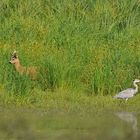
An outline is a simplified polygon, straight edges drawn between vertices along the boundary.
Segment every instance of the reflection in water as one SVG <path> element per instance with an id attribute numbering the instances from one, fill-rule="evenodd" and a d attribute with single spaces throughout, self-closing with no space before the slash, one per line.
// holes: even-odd
<path id="1" fill-rule="evenodd" d="M 140 139 L 139 133 L 138 135 L 132 135 L 137 133 L 138 131 L 139 122 L 135 115 L 135 114 L 127 112 L 119 112 L 114 114 L 114 112 L 94 112 L 90 114 L 85 113 L 85 112 L 82 114 L 73 112 L 67 113 L 64 112 L 59 110 L 53 111 L 52 110 L 47 112 L 43 110 L 33 109 L 21 109 L 23 108 L 15 109 L 11 109 L 13 108 L 8 109 L 0 108 L 0 139 L 7 140 L 26 140 L 47 140 L 45 139 L 54 140 L 96 140 L 94 139 L 100 140 L 104 140 L 102 139 L 109 140 L 136 140 Z M 128 123 L 132 125 L 127 127 L 126 123 Z M 124 121 L 120 121 L 121 118 Z M 140 117 L 138 115 L 137 113 L 137 117 Z M 134 131 L 135 133 L 132 132 Z"/>
<path id="2" fill-rule="evenodd" d="M 131 124 L 133 130 L 135 135 L 137 135 L 138 130 L 137 123 L 137 119 L 134 113 L 130 112 L 118 112 L 114 114 L 117 116 L 122 120 L 126 121 L 126 122 Z"/>

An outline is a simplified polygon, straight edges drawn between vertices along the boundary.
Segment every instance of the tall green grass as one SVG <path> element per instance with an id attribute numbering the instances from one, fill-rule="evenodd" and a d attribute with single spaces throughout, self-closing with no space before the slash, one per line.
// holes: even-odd
<path id="1" fill-rule="evenodd" d="M 78 92 L 85 93 L 89 95 L 93 94 L 100 95 L 112 95 L 124 88 L 130 86 L 133 79 L 136 78 L 140 78 L 140 31 L 139 33 L 140 25 L 140 4 L 139 0 L 118 0 L 114 1 L 102 0 L 37 0 L 0 0 L 0 67 L 0 84 L 5 90 L 11 94 L 24 95 L 29 93 L 35 88 L 42 91 L 51 90 L 53 91 L 61 89 L 63 91 L 69 90 L 73 92 Z M 39 79 L 36 81 L 31 81 L 28 76 L 22 76 L 17 73 L 12 65 L 8 64 L 10 57 L 10 53 L 16 49 L 22 65 L 27 66 L 36 66 L 40 68 L 39 75 Z"/>

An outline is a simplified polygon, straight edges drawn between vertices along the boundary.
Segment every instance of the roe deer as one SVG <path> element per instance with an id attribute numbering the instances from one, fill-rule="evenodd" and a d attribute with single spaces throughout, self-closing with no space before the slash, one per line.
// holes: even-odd
<path id="1" fill-rule="evenodd" d="M 20 73 L 21 75 L 26 74 L 24 75 L 29 75 L 29 77 L 33 80 L 37 79 L 37 67 L 25 67 L 20 64 L 20 61 L 17 55 L 16 51 L 14 51 L 11 57 L 11 60 L 9 62 L 10 64 L 14 64 L 16 71 Z"/>

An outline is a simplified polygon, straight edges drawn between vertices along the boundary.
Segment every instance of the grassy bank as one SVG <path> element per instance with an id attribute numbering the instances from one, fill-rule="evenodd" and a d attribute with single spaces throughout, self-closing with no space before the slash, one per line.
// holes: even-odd
<path id="1" fill-rule="evenodd" d="M 25 108 L 25 109 L 29 108 L 32 110 L 36 110 L 40 109 L 43 111 L 47 112 L 58 113 L 60 112 L 68 114 L 68 113 L 72 113 L 84 115 L 89 115 L 93 114 L 97 112 L 102 112 L 106 111 L 109 112 L 126 111 L 131 112 L 135 112 L 139 113 L 140 106 L 139 99 L 140 101 L 140 97 L 139 93 L 136 97 L 127 101 L 121 100 L 116 100 L 111 97 L 113 96 L 107 95 L 106 96 L 98 95 L 97 96 L 93 95 L 87 96 L 86 94 L 76 93 L 60 91 L 50 92 L 48 90 L 47 94 L 41 91 L 35 90 L 32 93 L 25 96 L 18 95 L 11 95 L 4 93 L 0 95 L 0 103 L 1 107 L 10 109 L 17 108 Z"/>
<path id="2" fill-rule="evenodd" d="M 3 90 L 6 95 L 2 96 L 4 101 L 7 100 L 21 104 L 24 102 L 24 98 L 34 97 L 34 91 L 39 91 L 37 97 L 38 102 L 42 102 L 45 104 L 44 96 L 48 97 L 56 98 L 57 94 L 54 93 L 60 90 L 63 94 L 66 91 L 70 91 L 69 98 L 73 98 L 73 93 L 77 95 L 74 95 L 77 101 L 80 93 L 84 100 L 90 96 L 95 98 L 94 103 L 98 97 L 93 96 L 98 94 L 101 98 L 104 95 L 109 95 L 100 100 L 105 100 L 109 98 L 110 105 L 115 104 L 110 97 L 119 91 L 127 87 L 131 86 L 133 79 L 140 78 L 140 32 L 138 32 L 140 28 L 140 4 L 139 0 L 116 0 L 118 1 L 98 0 L 93 1 L 91 0 L 68 0 L 70 1 L 61 0 L 1 0 L 0 5 L 1 12 L 0 13 L 0 83 L 1 93 Z M 28 76 L 22 76 L 17 73 L 12 65 L 8 64 L 10 57 L 10 53 L 16 49 L 22 65 L 27 66 L 36 66 L 40 68 L 39 75 L 39 79 L 35 81 L 30 80 Z"/>

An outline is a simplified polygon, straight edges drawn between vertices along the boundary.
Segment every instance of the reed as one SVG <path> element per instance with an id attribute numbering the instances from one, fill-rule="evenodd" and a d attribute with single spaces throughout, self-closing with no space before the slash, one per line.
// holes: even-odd
<path id="1" fill-rule="evenodd" d="M 33 82 L 26 76 L 19 75 L 22 73 L 29 73 L 29 75 L 36 72 L 29 69 L 26 70 L 22 69 L 18 75 L 10 65 L 6 64 L 9 60 L 10 52 L 16 49 L 18 52 L 23 66 L 37 66 L 43 71 L 39 73 L 39 80 L 35 82 L 34 88 L 49 90 L 55 91 L 60 90 L 65 91 L 69 90 L 77 92 L 85 93 L 88 95 L 94 94 L 95 95 L 113 95 L 120 90 L 130 86 L 131 81 L 136 78 L 139 78 L 140 72 L 140 68 L 139 64 L 140 60 L 140 32 L 138 32 L 140 15 L 139 9 L 140 5 L 139 0 L 119 0 L 115 1 L 101 0 L 94 1 L 88 0 L 79 1 L 71 0 L 67 1 L 63 0 L 57 0 L 53 1 L 47 0 L 13 0 L 15 1 L 7 0 L 1 0 L 0 5 L 1 10 L 0 15 L 0 63 L 1 67 L 0 72 L 0 83 L 8 92 L 17 94 L 21 92 L 24 94 L 29 92 L 32 87 Z M 47 75 L 45 70 L 47 67 Z"/>

